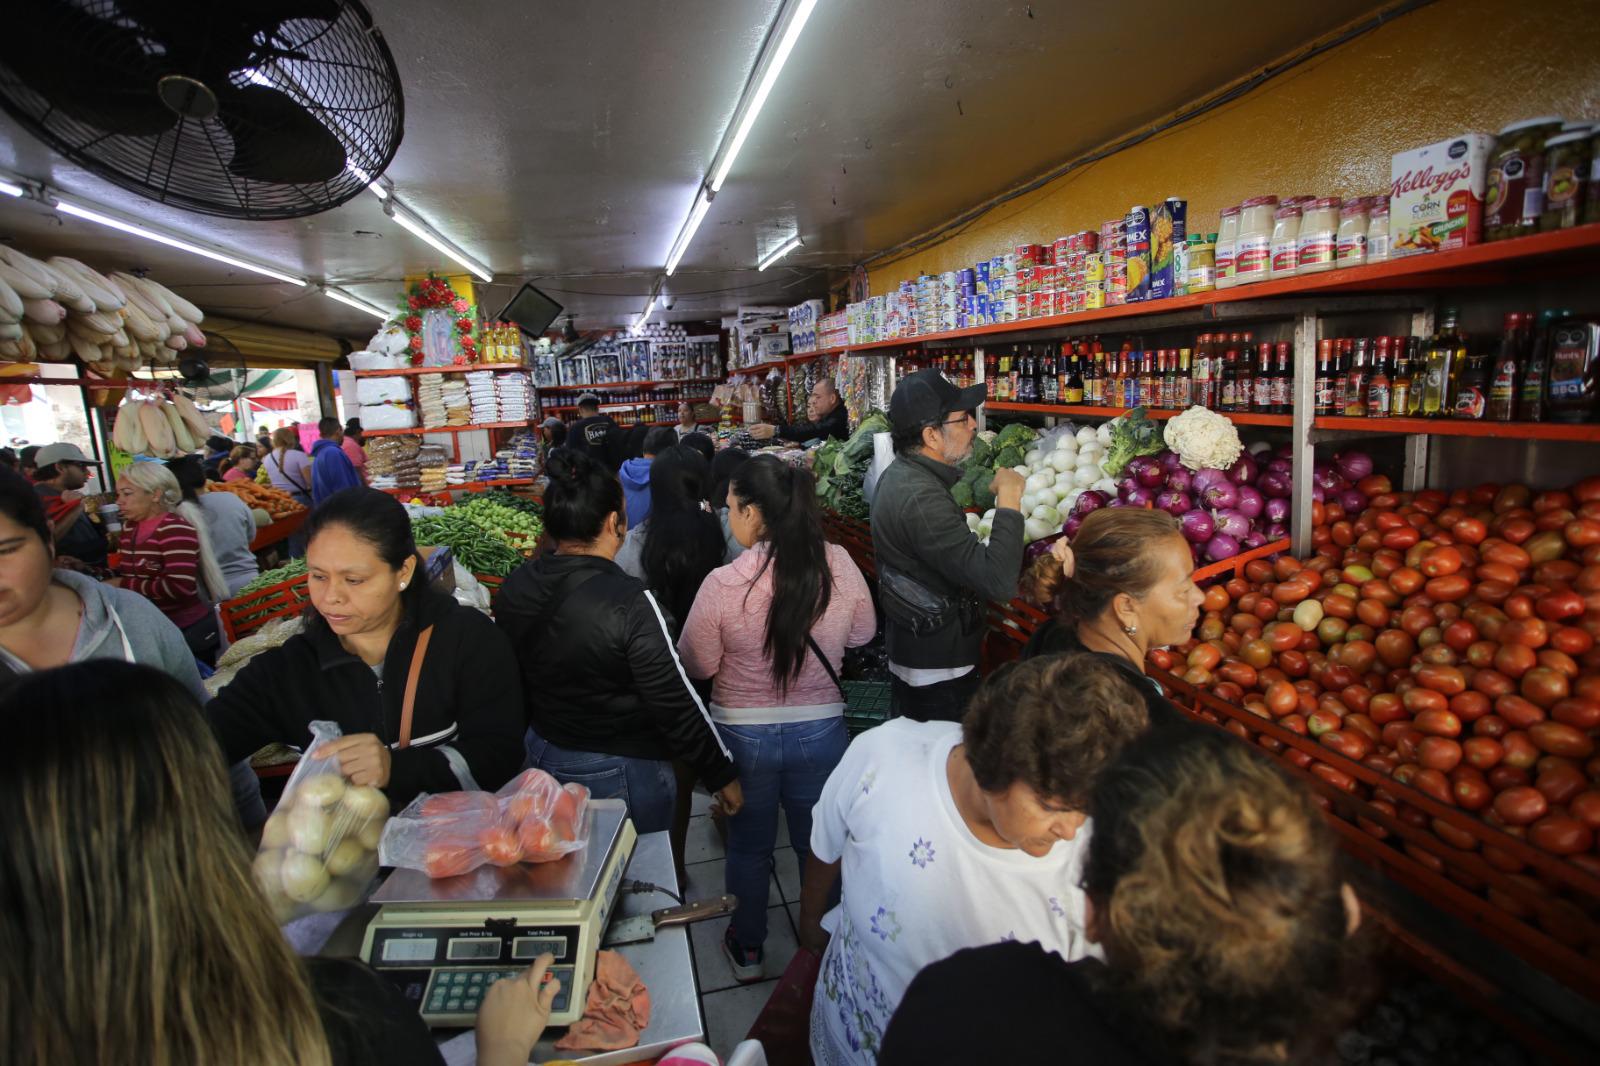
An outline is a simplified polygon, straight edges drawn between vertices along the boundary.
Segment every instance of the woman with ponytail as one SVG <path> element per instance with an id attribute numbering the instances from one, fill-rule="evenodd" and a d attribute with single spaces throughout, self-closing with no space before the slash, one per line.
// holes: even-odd
<path id="1" fill-rule="evenodd" d="M 196 456 L 184 456 L 167 462 L 184 496 L 180 512 L 200 529 L 207 531 L 211 551 L 226 586 L 223 598 L 232 598 L 244 587 L 260 575 L 259 565 L 250 547 L 258 529 L 249 507 L 237 495 L 223 491 L 206 491 L 207 481 L 202 464 Z"/>
<path id="2" fill-rule="evenodd" d="M 677 791 L 672 760 L 682 761 L 732 813 L 743 803 L 734 764 L 682 665 L 672 638 L 671 621 L 656 593 L 623 571 L 615 561 L 627 529 L 623 488 L 616 474 L 588 454 L 564 449 L 552 452 L 546 467 L 545 526 L 556 549 L 520 566 L 505 582 L 496 603 L 496 621 L 514 645 L 525 681 L 528 765 L 546 770 L 559 780 L 586 785 L 595 797 L 624 799 L 638 832 L 664 831 L 670 827 Z"/>
<path id="3" fill-rule="evenodd" d="M 1069 961 L 1020 939 L 957 952 L 923 970 L 909 987 L 884 1036 L 878 1066 L 979 1061 L 1134 1066 L 1231 1066 L 1337 1061 L 1327 1042 L 1360 998 L 1351 996 L 1366 948 L 1358 937 L 1359 904 L 1342 877 L 1336 842 L 1310 792 L 1257 752 L 1218 730 L 1182 736 L 1157 730 L 1126 748 L 1095 785 L 1089 811 L 1093 825 L 1081 882 L 1089 903 L 1088 934 L 1104 955 Z M 970 1023 L 976 989 L 984 1002 L 998 1005 L 981 1026 Z M 1284 1010 L 1283 1004 L 1312 1001 L 1321 1005 L 1316 1012 Z"/>
<path id="4" fill-rule="evenodd" d="M 693 447 L 677 443 L 655 455 L 649 466 L 649 513 L 642 523 L 632 524 L 616 557 L 617 564 L 628 574 L 641 580 L 658 598 L 671 618 L 681 623 L 692 604 L 703 580 L 713 569 L 728 561 L 721 526 L 704 499 L 710 479 L 710 466 Z"/>
<path id="5" fill-rule="evenodd" d="M 713 679 L 711 713 L 734 756 L 745 798 L 745 809 L 729 819 L 726 887 L 740 901 L 722 944 L 740 981 L 761 980 L 766 924 L 766 890 L 781 804 L 803 870 L 811 836 L 811 810 L 849 743 L 842 716 L 845 699 L 837 676 L 846 648 L 867 644 L 876 631 L 876 617 L 866 582 L 844 548 L 825 542 L 812 474 L 769 457 L 757 457 L 736 468 L 726 496 L 731 530 L 747 551 L 706 578 L 685 623 L 679 648 L 691 677 Z"/>

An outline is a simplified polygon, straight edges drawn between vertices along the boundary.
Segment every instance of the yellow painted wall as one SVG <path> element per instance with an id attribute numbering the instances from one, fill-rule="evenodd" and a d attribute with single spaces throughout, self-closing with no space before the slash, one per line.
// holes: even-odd
<path id="1" fill-rule="evenodd" d="M 869 271 L 871 292 L 878 295 L 919 274 L 958 269 L 1025 243 L 1044 243 L 1124 214 L 1131 204 L 1153 204 L 1173 195 L 1188 200 L 1189 232 L 1215 231 L 1220 210 L 1257 194 L 1362 196 L 1387 190 L 1392 154 L 1474 130 L 1492 133 L 1512 121 L 1543 114 L 1600 120 L 1600 4 L 1592 0 L 1439 0 L 1283 74 L 1233 103 L 996 208 L 959 235 Z"/>

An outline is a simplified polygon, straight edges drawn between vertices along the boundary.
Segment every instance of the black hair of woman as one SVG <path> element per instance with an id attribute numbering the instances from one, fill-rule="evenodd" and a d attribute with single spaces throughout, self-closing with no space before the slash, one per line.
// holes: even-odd
<path id="1" fill-rule="evenodd" d="M 762 520 L 761 540 L 768 548 L 752 587 L 769 566 L 773 572 L 773 589 L 763 645 L 781 691 L 786 692 L 790 682 L 797 678 L 807 659 L 809 632 L 824 615 L 832 598 L 832 576 L 814 479 L 808 470 L 789 465 L 769 456 L 758 456 L 740 465 L 731 475 L 730 492 L 742 507 L 756 507 Z"/>
<path id="2" fill-rule="evenodd" d="M 387 493 L 367 487 L 352 487 L 335 493 L 322 502 L 311 514 L 304 527 L 307 544 L 315 541 L 319 534 L 333 527 L 341 527 L 371 546 L 380 559 L 393 571 L 400 571 L 408 559 L 417 559 L 418 578 L 409 582 L 400 593 L 402 609 L 409 616 L 427 594 L 428 582 L 419 574 L 423 567 L 414 539 L 410 518 L 403 505 Z M 307 609 L 304 616 L 308 627 L 326 626 L 315 610 Z"/>
<path id="3" fill-rule="evenodd" d="M 0 468 L 0 511 L 19 525 L 35 533 L 53 554 L 54 544 L 49 523 L 41 499 L 32 484 L 21 474 L 9 468 Z"/>
<path id="4" fill-rule="evenodd" d="M 708 464 L 714 464 L 716 453 L 714 442 L 707 434 L 700 432 L 693 432 L 682 437 L 678 443 L 693 449 L 703 457 Z"/>
<path id="5" fill-rule="evenodd" d="M 748 452 L 736 447 L 731 447 L 717 453 L 711 464 L 711 484 L 707 499 L 713 509 L 726 507 L 730 480 L 734 472 L 751 458 Z"/>
<path id="6" fill-rule="evenodd" d="M 677 621 L 684 619 L 705 576 L 723 562 L 726 545 L 719 520 L 706 506 L 705 494 L 710 478 L 709 464 L 691 448 L 677 444 L 654 458 L 650 472 L 651 512 L 645 526 L 641 558 L 647 586 L 659 596 Z"/>
<path id="7" fill-rule="evenodd" d="M 197 502 L 200 488 L 206 484 L 206 477 L 203 465 L 197 456 L 179 456 L 167 461 L 167 466 L 176 479 L 185 500 L 189 502 Z"/>
<path id="8" fill-rule="evenodd" d="M 599 538 L 609 515 L 624 512 L 624 492 L 616 474 L 588 454 L 561 449 L 551 451 L 546 466 L 548 481 L 544 502 L 546 530 L 556 542 L 589 544 Z"/>

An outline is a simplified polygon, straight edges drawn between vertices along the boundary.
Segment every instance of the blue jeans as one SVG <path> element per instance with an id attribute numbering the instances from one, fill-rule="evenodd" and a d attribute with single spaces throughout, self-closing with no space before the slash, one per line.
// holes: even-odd
<path id="1" fill-rule="evenodd" d="M 840 761 L 850 741 L 842 716 L 828 719 L 769 725 L 739 726 L 720 724 L 716 727 L 733 755 L 744 799 L 743 808 L 728 820 L 726 890 L 740 901 L 731 920 L 735 939 L 742 947 L 753 949 L 763 946 L 767 933 L 767 903 L 780 804 L 785 812 L 803 878 L 809 851 L 813 809 L 828 778 Z"/>
<path id="2" fill-rule="evenodd" d="M 671 762 L 572 750 L 549 743 L 530 729 L 526 736 L 527 761 L 524 768 L 534 767 L 544 770 L 563 783 L 578 783 L 588 788 L 593 799 L 618 798 L 625 802 L 636 830 L 640 834 L 668 830 L 671 826 L 676 794 L 676 783 Z"/>

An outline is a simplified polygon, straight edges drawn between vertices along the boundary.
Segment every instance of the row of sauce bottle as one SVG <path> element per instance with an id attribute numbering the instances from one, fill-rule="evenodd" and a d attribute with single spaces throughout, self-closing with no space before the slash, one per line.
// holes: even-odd
<path id="1" fill-rule="evenodd" d="M 1446 418 L 1503 422 L 1589 422 L 1596 418 L 1596 357 L 1600 352 L 1600 325 L 1579 319 L 1564 311 L 1506 313 L 1501 338 L 1470 338 L 1460 331 L 1457 310 L 1444 310 L 1438 331 L 1430 338 L 1400 336 L 1324 339 L 1318 342 L 1314 397 L 1317 416 Z"/>
<path id="2" fill-rule="evenodd" d="M 1183 409 L 1196 405 L 1227 412 L 1288 414 L 1292 409 L 1292 355 L 1289 343 L 1256 342 L 1249 331 L 1227 334 L 1200 334 L 1193 347 L 1146 349 L 1126 340 L 1118 350 L 1106 351 L 1101 339 L 1089 338 L 1056 345 L 1026 345 L 985 355 L 985 373 L 989 399 L 1004 402 L 1123 408 Z"/>

